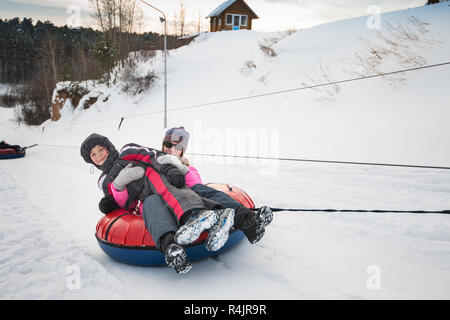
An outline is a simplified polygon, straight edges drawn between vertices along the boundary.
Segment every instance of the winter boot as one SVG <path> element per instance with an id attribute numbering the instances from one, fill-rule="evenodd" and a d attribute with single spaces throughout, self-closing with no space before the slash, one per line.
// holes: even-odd
<path id="1" fill-rule="evenodd" d="M 169 267 L 173 268 L 178 274 L 183 274 L 188 272 L 192 267 L 192 265 L 183 247 L 175 243 L 170 243 L 167 247 L 165 251 L 165 260 Z"/>
<path id="2" fill-rule="evenodd" d="M 229 232 L 234 223 L 234 217 L 235 213 L 233 208 L 227 208 L 226 209 L 222 209 L 218 211 L 219 216 L 218 220 L 214 226 L 209 230 L 209 235 L 206 241 L 206 247 L 208 251 L 216 251 L 223 247 L 223 246 L 227 241 L 229 236 Z"/>
<path id="3" fill-rule="evenodd" d="M 187 220 L 177 231 L 174 238 L 175 242 L 181 245 L 185 245 L 190 244 L 197 240 L 202 232 L 209 229 L 217 222 L 218 218 L 218 212 L 211 210 L 203 210 L 198 213 L 191 215 Z"/>
<path id="4" fill-rule="evenodd" d="M 237 209 L 235 223 L 234 227 L 242 231 L 245 235 L 249 241 L 249 242 L 253 244 L 259 241 L 264 235 L 266 226 L 272 222 L 273 216 L 272 210 L 268 207 L 264 206 L 260 208 L 257 212 L 252 212 L 247 208 L 242 206 Z"/>
<path id="5" fill-rule="evenodd" d="M 271 208 L 267 206 L 263 206 L 259 208 L 257 213 L 259 216 L 259 220 L 263 222 L 264 223 L 264 227 L 266 227 L 272 222 L 273 218 L 273 213 Z"/>

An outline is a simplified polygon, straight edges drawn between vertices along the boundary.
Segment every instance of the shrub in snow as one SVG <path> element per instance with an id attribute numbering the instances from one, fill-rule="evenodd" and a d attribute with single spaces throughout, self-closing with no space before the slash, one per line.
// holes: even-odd
<path id="1" fill-rule="evenodd" d="M 277 55 L 277 53 L 268 45 L 261 43 L 259 43 L 259 46 L 262 52 L 266 55 L 272 57 L 276 57 Z"/>
<path id="2" fill-rule="evenodd" d="M 18 104 L 15 111 L 17 121 L 26 123 L 28 125 L 39 125 L 50 118 L 49 102 L 51 98 L 46 87 L 42 85 L 42 82 L 38 80 L 30 81 L 26 86 L 21 87 L 17 90 Z"/>
<path id="3" fill-rule="evenodd" d="M 301 84 L 306 87 L 309 86 L 315 86 L 323 84 L 335 82 L 335 80 L 329 67 L 328 64 L 321 61 L 318 70 L 314 67 L 312 67 L 313 75 L 305 75 L 311 82 L 302 82 Z M 329 85 L 313 88 L 311 89 L 321 94 L 316 100 L 318 102 L 330 102 L 335 100 L 336 95 L 340 92 L 341 88 L 338 84 Z"/>
<path id="4" fill-rule="evenodd" d="M 124 64 L 124 67 L 120 70 L 119 79 L 122 84 L 121 87 L 123 92 L 133 95 L 140 94 L 149 88 L 150 88 L 156 78 L 157 78 L 152 70 L 149 70 L 148 66 L 153 64 L 151 60 L 155 55 L 155 51 L 142 51 L 130 54 Z"/>
<path id="5" fill-rule="evenodd" d="M 417 67 L 425 65 L 427 62 L 424 49 L 428 49 L 441 41 L 435 38 L 435 33 L 430 32 L 430 27 L 429 23 L 418 17 L 406 14 L 406 21 L 403 23 L 400 22 L 395 24 L 388 21 L 383 21 L 384 27 L 382 30 L 376 30 L 374 35 L 371 39 L 363 37 L 360 41 L 362 45 L 361 49 L 356 52 L 352 55 L 343 57 L 341 61 L 349 67 L 343 71 L 353 76 L 359 77 L 376 74 L 382 74 L 387 71 L 392 71 L 392 64 L 396 69 Z M 394 86 L 404 82 L 405 78 L 404 74 L 397 74 L 382 77 Z"/>
<path id="6" fill-rule="evenodd" d="M 110 39 L 106 38 L 98 43 L 97 43 L 96 47 L 94 51 L 94 55 L 99 62 L 103 73 L 102 79 L 109 87 L 111 79 L 111 72 L 117 64 L 117 54 L 118 50 L 115 43 L 113 43 Z"/>
<path id="7" fill-rule="evenodd" d="M 148 71 L 143 74 L 139 74 L 134 68 L 126 67 L 123 71 L 121 78 L 121 81 L 123 81 L 122 91 L 128 93 L 132 95 L 140 94 L 149 88 L 150 88 L 156 77 L 152 71 Z"/>
<path id="8" fill-rule="evenodd" d="M 12 108 L 14 107 L 18 104 L 20 99 L 19 98 L 15 89 L 12 89 L 8 88 L 5 93 L 0 95 L 0 107 Z"/>
<path id="9" fill-rule="evenodd" d="M 243 67 L 241 68 L 240 72 L 247 76 L 249 76 L 252 72 L 252 71 L 256 69 L 256 65 L 252 60 L 251 62 L 250 60 L 245 62 Z"/>

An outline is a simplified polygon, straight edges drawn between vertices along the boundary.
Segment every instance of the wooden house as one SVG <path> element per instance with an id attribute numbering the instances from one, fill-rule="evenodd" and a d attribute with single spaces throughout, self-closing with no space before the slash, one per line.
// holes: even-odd
<path id="1" fill-rule="evenodd" d="M 242 0 L 227 0 L 209 14 L 206 18 L 210 18 L 210 32 L 213 32 L 227 30 L 239 30 L 243 29 L 252 30 L 252 20 L 259 18 L 251 8 Z"/>

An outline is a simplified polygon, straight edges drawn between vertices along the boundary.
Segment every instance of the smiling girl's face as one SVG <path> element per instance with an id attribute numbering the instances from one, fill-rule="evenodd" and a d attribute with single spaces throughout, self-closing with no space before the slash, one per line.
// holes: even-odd
<path id="1" fill-rule="evenodd" d="M 93 147 L 90 153 L 90 157 L 92 161 L 93 161 L 95 165 L 100 166 L 105 162 L 107 158 L 109 153 L 107 149 L 104 147 L 100 145 L 95 145 L 97 146 Z"/>

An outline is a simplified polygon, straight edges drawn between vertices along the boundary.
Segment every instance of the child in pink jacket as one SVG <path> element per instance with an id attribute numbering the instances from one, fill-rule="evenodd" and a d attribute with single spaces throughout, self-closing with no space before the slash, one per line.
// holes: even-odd
<path id="1" fill-rule="evenodd" d="M 189 137 L 189 133 L 182 127 L 167 130 L 163 139 L 162 151 L 173 157 L 167 157 L 167 161 L 181 170 L 183 166 L 188 169 L 185 176 L 186 185 L 201 197 L 209 199 L 219 203 L 230 210 L 222 211 L 217 222 L 210 230 L 209 242 L 207 245 L 208 250 L 215 251 L 224 245 L 228 238 L 229 230 L 233 227 L 243 231 L 249 241 L 253 244 L 260 240 L 265 232 L 265 227 L 272 221 L 273 217 L 272 211 L 270 207 L 264 206 L 254 213 L 237 201 L 225 193 L 204 185 L 198 171 L 195 167 L 191 166 L 189 160 L 183 156 L 187 148 Z M 182 163 L 177 163 L 176 158 Z"/>

